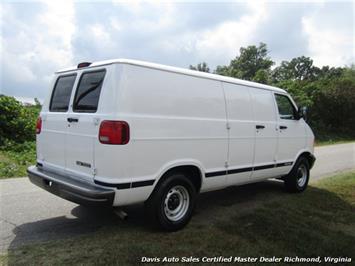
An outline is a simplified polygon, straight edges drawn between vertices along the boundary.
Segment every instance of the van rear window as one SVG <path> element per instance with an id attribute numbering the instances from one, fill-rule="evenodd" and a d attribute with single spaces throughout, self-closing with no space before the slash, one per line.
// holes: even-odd
<path id="1" fill-rule="evenodd" d="M 71 74 L 73 75 L 59 76 L 57 80 L 54 88 L 52 93 L 50 105 L 50 111 L 55 112 L 66 112 L 68 109 L 71 94 L 74 83 L 76 78 L 76 74 Z"/>
<path id="2" fill-rule="evenodd" d="M 97 111 L 101 88 L 103 83 L 106 71 L 101 69 L 100 71 L 96 71 L 83 73 L 80 79 L 78 87 L 75 96 L 73 108 L 73 112 L 88 112 L 92 113 Z"/>

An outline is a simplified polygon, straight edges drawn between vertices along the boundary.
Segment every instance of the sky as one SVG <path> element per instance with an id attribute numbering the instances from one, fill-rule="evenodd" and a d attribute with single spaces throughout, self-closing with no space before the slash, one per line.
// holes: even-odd
<path id="1" fill-rule="evenodd" d="M 237 1 L 233 2 L 215 1 L 113 1 L 36 1 L 4 1 L 0 2 L 0 36 L 1 40 L 0 53 L 0 94 L 15 96 L 20 99 L 45 98 L 54 72 L 59 69 L 75 65 L 83 61 L 95 61 L 118 58 L 136 59 L 186 68 L 205 60 L 212 70 L 218 65 L 226 65 L 239 54 L 239 48 L 258 44 L 262 42 L 266 43 L 272 58 L 278 65 L 281 61 L 304 55 L 313 58 L 315 66 L 345 66 L 355 62 L 355 1 Z"/>

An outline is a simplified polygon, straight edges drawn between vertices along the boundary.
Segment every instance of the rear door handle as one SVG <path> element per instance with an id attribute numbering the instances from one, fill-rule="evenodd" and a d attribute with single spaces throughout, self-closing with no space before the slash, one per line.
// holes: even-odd
<path id="1" fill-rule="evenodd" d="M 263 125 L 256 125 L 256 129 L 264 129 L 266 127 Z"/>
<path id="2" fill-rule="evenodd" d="M 287 129 L 287 126 L 280 126 L 278 127 L 282 130 L 283 129 Z"/>
<path id="3" fill-rule="evenodd" d="M 69 118 L 71 117 L 67 118 L 67 121 L 71 123 L 73 122 L 77 122 L 80 120 L 77 118 Z"/>

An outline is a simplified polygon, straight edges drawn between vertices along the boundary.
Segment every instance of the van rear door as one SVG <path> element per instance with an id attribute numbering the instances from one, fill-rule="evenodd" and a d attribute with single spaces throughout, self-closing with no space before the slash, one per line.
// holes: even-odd
<path id="1" fill-rule="evenodd" d="M 94 156 L 94 147 L 98 137 L 99 119 L 100 119 L 97 113 L 101 89 L 103 86 L 106 70 L 104 69 L 85 71 L 81 74 L 74 96 L 72 100 L 72 104 L 67 117 L 67 122 L 68 126 L 66 138 L 66 169 L 69 174 L 73 175 L 92 181 L 95 173 Z"/>
<path id="2" fill-rule="evenodd" d="M 46 169 L 61 173 L 65 172 L 65 147 L 67 127 L 67 113 L 69 106 L 70 99 L 77 74 L 73 73 L 71 74 L 67 74 L 59 75 L 55 80 L 53 89 L 50 98 L 48 106 L 44 106 L 41 113 L 42 125 L 41 133 L 37 135 L 37 159 Z"/>

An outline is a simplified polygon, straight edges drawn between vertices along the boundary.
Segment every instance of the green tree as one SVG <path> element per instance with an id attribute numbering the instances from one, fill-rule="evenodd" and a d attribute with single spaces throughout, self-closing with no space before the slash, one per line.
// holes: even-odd
<path id="1" fill-rule="evenodd" d="M 268 84 L 270 83 L 270 72 L 267 70 L 263 69 L 259 69 L 256 73 L 252 80 L 259 83 Z"/>
<path id="2" fill-rule="evenodd" d="M 317 136 L 324 139 L 333 136 L 344 138 L 355 138 L 355 110 L 354 106 L 355 100 L 355 68 L 344 68 L 340 78 L 329 78 L 315 82 L 320 87 L 313 93 L 313 105 L 311 106 L 310 113 L 311 123 Z"/>
<path id="3" fill-rule="evenodd" d="M 334 79 L 339 78 L 343 75 L 345 68 L 338 67 L 334 67 L 324 66 L 320 69 L 319 68 L 319 73 L 318 78 L 325 79 Z"/>
<path id="4" fill-rule="evenodd" d="M 215 73 L 217 74 L 226 75 L 241 79 L 262 82 L 267 84 L 269 80 L 269 76 L 271 69 L 271 67 L 274 63 L 268 55 L 267 47 L 265 43 L 260 43 L 258 47 L 254 45 L 249 46 L 245 48 L 243 47 L 240 48 L 240 55 L 231 61 L 228 67 L 221 66 L 217 67 Z"/>
<path id="5" fill-rule="evenodd" d="M 189 69 L 194 70 L 200 71 L 201 72 L 205 72 L 209 73 L 210 72 L 210 68 L 208 67 L 207 63 L 203 62 L 198 64 L 197 65 L 197 66 L 190 65 L 189 68 Z"/>
<path id="6" fill-rule="evenodd" d="M 216 74 L 224 76 L 231 76 L 230 70 L 229 66 L 223 66 L 219 65 L 213 73 Z"/>
<path id="7" fill-rule="evenodd" d="M 41 107 L 41 104 L 39 100 L 37 99 L 39 98 L 34 98 L 35 106 L 40 107 Z"/>
<path id="8" fill-rule="evenodd" d="M 272 73 L 273 82 L 275 83 L 286 80 L 314 80 L 320 74 L 320 69 L 313 65 L 313 60 L 308 57 L 303 56 L 294 58 L 290 61 L 282 61 L 281 65 L 273 70 Z"/>

